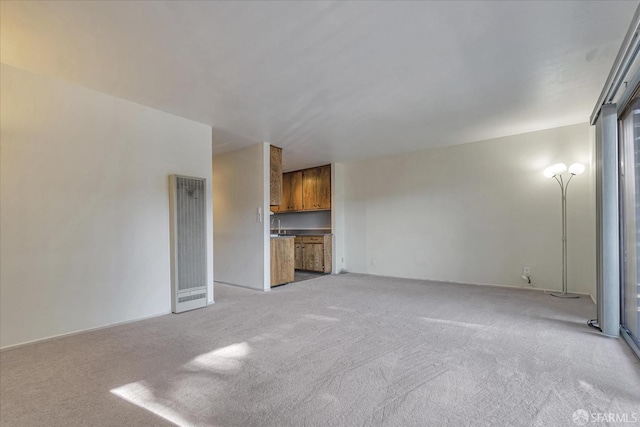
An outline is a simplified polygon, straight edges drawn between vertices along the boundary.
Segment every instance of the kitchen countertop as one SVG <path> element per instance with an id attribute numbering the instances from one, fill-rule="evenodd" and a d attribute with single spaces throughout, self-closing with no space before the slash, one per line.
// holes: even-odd
<path id="1" fill-rule="evenodd" d="M 310 237 L 321 237 L 329 235 L 333 235 L 330 233 L 312 233 L 310 234 L 297 234 L 275 235 L 271 235 L 272 240 L 273 239 L 282 238 L 288 238 L 305 237 L 303 236 Z"/>
<path id="2" fill-rule="evenodd" d="M 271 229 L 272 238 L 285 237 L 290 237 L 313 236 L 323 236 L 332 234 L 331 228 L 313 228 L 299 229 L 289 228 L 287 229 L 281 229 L 281 233 L 277 233 L 277 229 Z M 275 234 L 279 234 L 279 236 L 274 236 Z"/>
<path id="3" fill-rule="evenodd" d="M 300 236 L 320 236 L 333 234 L 332 233 L 330 228 L 317 228 L 315 229 L 283 229 L 281 234 L 287 235 Z"/>

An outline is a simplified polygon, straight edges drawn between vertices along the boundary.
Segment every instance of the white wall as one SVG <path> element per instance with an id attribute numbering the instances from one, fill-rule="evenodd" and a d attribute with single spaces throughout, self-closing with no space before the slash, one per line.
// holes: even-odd
<path id="1" fill-rule="evenodd" d="M 0 346 L 4 347 L 52 336 L 170 312 L 169 218 L 168 175 L 174 173 L 207 178 L 211 177 L 211 131 L 210 127 L 104 94 L 31 73 L 3 64 L 1 70 L 1 114 L 0 294 Z M 208 272 L 210 299 L 213 295 L 213 264 L 211 260 Z M 211 201 L 209 197 L 208 211 L 211 218 Z M 209 236 L 208 245 L 212 252 L 212 240 Z"/>
<path id="2" fill-rule="evenodd" d="M 486 141 L 345 164 L 345 267 L 348 271 L 401 277 L 528 287 L 521 278 L 523 266 L 530 266 L 534 284 L 540 288 L 561 289 L 561 201 L 559 185 L 541 174 L 546 165 L 558 162 L 570 163 L 578 161 L 587 164 L 587 171 L 573 180 L 568 191 L 568 259 L 569 291 L 595 294 L 595 210 L 593 154 L 593 132 L 587 123 Z"/>
<path id="3" fill-rule="evenodd" d="M 215 242 L 214 257 L 216 281 L 262 290 L 269 290 L 269 229 L 269 215 L 268 144 L 260 143 L 246 148 L 214 156 L 213 161 L 213 172 L 214 238 Z M 262 208 L 263 222 L 257 222 L 257 209 Z"/>

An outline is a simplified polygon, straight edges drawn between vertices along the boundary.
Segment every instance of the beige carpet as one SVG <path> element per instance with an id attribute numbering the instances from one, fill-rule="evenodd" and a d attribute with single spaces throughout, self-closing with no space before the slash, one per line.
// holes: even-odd
<path id="1" fill-rule="evenodd" d="M 584 324 L 596 314 L 594 305 L 586 296 L 577 300 L 559 300 L 534 291 L 425 282 L 350 274 L 327 276 L 279 287 L 268 294 L 216 284 L 216 305 L 179 315 L 172 315 L 55 340 L 0 353 L 0 421 L 3 426 L 121 426 L 133 425 L 266 426 L 352 426 L 356 425 L 423 426 L 574 426 L 573 413 L 580 408 L 592 413 L 640 415 L 640 365 L 622 340 L 603 337 Z"/>

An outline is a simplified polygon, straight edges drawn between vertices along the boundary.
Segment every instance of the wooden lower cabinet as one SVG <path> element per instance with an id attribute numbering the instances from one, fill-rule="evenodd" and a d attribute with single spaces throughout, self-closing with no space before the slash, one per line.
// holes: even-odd
<path id="1" fill-rule="evenodd" d="M 295 268 L 297 269 L 327 273 L 330 273 L 332 269 L 332 235 L 324 235 L 320 236 L 300 236 L 295 238 Z"/>
<path id="2" fill-rule="evenodd" d="M 323 244 L 313 243 L 304 243 L 303 246 L 303 270 L 316 271 L 320 272 L 324 271 L 324 251 Z"/>
<path id="3" fill-rule="evenodd" d="M 295 252 L 295 269 L 299 270 L 303 269 L 303 247 L 302 238 L 296 238 L 295 241 L 294 254 Z"/>
<path id="4" fill-rule="evenodd" d="M 295 259 L 294 250 L 294 237 L 284 238 L 271 238 L 270 244 L 271 256 L 271 287 L 295 281 L 294 280 L 294 263 Z"/>

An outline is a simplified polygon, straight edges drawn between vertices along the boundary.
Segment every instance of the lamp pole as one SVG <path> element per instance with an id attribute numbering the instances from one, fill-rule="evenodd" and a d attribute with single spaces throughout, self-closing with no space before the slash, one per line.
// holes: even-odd
<path id="1" fill-rule="evenodd" d="M 568 294 L 567 273 L 567 220 L 566 205 L 567 189 L 570 182 L 574 176 L 583 173 L 585 168 L 584 165 L 577 163 L 572 164 L 569 168 L 570 177 L 565 182 L 562 175 L 567 169 L 565 164 L 560 163 L 549 167 L 544 171 L 544 175 L 551 178 L 555 178 L 559 185 L 561 190 L 562 212 L 562 293 L 553 292 L 549 293 L 552 296 L 562 298 L 579 298 L 579 296 Z"/>

